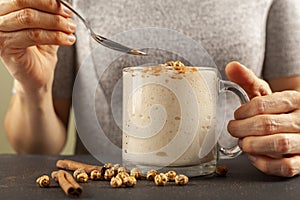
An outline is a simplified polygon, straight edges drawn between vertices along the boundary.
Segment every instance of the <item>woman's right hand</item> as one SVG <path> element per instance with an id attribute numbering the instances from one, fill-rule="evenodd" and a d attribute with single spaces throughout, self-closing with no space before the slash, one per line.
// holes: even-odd
<path id="1" fill-rule="evenodd" d="M 74 44 L 75 40 L 74 34 L 76 27 L 75 21 L 70 18 L 72 14 L 71 11 L 66 8 L 56 0 L 0 0 L 0 57 L 2 61 L 16 81 L 15 85 L 20 92 L 33 93 L 44 89 L 48 90 L 52 85 L 54 71 L 57 60 L 57 50 L 59 45 L 65 46 Z"/>

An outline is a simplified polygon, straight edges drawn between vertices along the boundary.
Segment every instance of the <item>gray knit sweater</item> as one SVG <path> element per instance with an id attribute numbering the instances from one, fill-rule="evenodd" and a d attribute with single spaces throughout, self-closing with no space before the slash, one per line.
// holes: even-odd
<path id="1" fill-rule="evenodd" d="M 82 15 L 86 17 L 96 32 L 108 37 L 116 39 L 136 48 L 143 48 L 147 46 L 139 46 L 127 35 L 123 38 L 124 32 L 132 31 L 132 35 L 138 31 L 151 27 L 171 29 L 196 42 L 195 46 L 202 46 L 218 68 L 223 78 L 226 79 L 224 68 L 228 62 L 235 60 L 240 62 L 254 71 L 257 76 L 267 79 L 290 76 L 300 74 L 300 0 L 183 0 L 111 0 L 107 1 L 101 0 L 73 0 L 73 5 Z M 95 107 L 96 116 L 105 133 L 109 136 L 114 144 L 120 146 L 121 132 L 114 121 L 111 114 L 112 96 L 121 98 L 121 94 L 114 94 L 114 88 L 121 75 L 120 67 L 129 66 L 137 61 L 127 62 L 128 58 L 117 56 L 110 50 L 100 49 L 99 45 L 91 39 L 82 23 L 78 20 L 77 41 L 75 48 L 64 47 L 59 50 L 59 62 L 56 69 L 53 91 L 53 98 L 71 98 L 74 84 L 75 74 L 89 62 L 93 62 L 94 71 L 85 71 L 85 77 L 80 79 L 78 88 L 83 89 L 88 87 L 89 81 L 94 78 L 99 79 L 100 87 L 95 90 L 101 90 L 105 97 L 96 94 L 91 102 L 96 102 Z M 76 113 L 84 113 L 87 105 L 87 97 L 84 92 L 75 98 L 83 104 Z M 148 37 L 143 40 L 147 40 L 146 45 L 154 43 L 159 37 Z M 83 152 L 82 146 L 78 145 L 78 152 Z M 162 49 L 165 41 L 160 41 Z M 101 78 L 97 74 L 97 70 L 101 72 Z M 83 120 L 81 114 L 77 119 Z M 92 152 L 94 147 L 88 147 Z M 114 105 L 122 105 L 117 103 Z"/>

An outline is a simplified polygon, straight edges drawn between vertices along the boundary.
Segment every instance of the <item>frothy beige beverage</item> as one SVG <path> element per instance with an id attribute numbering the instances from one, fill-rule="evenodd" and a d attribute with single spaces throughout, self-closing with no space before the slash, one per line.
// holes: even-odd
<path id="1" fill-rule="evenodd" d="M 139 167 L 145 170 L 152 168 L 171 168 L 187 174 L 191 176 L 204 175 L 212 173 L 215 167 L 217 159 L 216 107 L 218 94 L 219 92 L 219 80 L 217 75 L 217 71 L 213 68 L 206 68 L 186 67 L 180 64 L 173 66 L 166 65 L 147 67 L 133 67 L 124 69 L 123 76 L 123 164 L 129 167 Z"/>

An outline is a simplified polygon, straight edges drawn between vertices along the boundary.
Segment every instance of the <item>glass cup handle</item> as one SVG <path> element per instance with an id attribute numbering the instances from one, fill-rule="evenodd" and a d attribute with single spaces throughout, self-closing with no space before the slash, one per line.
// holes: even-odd
<path id="1" fill-rule="evenodd" d="M 241 105 L 250 101 L 248 96 L 246 92 L 238 85 L 230 81 L 220 80 L 220 93 L 232 92 L 233 93 L 239 97 L 240 101 Z M 222 147 L 219 143 L 219 150 L 221 158 L 225 158 L 225 159 L 237 157 L 238 155 L 242 153 L 242 151 L 237 144 L 236 146 L 230 148 Z"/>

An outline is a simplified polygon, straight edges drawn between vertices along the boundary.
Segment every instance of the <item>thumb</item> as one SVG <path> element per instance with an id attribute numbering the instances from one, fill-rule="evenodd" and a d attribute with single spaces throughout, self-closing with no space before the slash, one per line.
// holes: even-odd
<path id="1" fill-rule="evenodd" d="M 253 98 L 256 96 L 262 96 L 267 95 L 272 93 L 272 92 L 267 82 L 257 77 L 252 71 L 241 64 L 237 62 L 231 62 L 225 67 L 226 74 L 231 81 L 237 84 L 243 88 L 246 92 L 251 100 Z"/>

